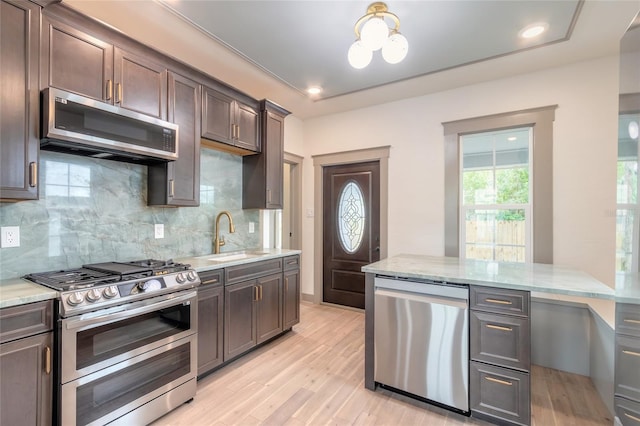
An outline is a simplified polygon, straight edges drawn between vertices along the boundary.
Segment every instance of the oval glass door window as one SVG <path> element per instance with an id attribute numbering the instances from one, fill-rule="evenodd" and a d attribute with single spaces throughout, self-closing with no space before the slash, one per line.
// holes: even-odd
<path id="1" fill-rule="evenodd" d="M 363 193 L 359 185 L 354 181 L 349 181 L 343 188 L 338 199 L 338 223 L 337 230 L 341 244 L 344 250 L 349 253 L 354 253 L 359 247 L 362 242 L 364 234 L 366 215 L 365 210 Z"/>

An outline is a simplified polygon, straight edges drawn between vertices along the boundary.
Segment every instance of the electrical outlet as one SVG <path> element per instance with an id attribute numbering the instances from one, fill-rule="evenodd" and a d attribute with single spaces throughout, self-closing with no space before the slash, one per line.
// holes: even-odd
<path id="1" fill-rule="evenodd" d="M 20 247 L 20 230 L 19 226 L 9 226 L 5 227 L 0 228 L 1 239 L 0 243 L 2 248 L 16 247 Z"/>
<path id="2" fill-rule="evenodd" d="M 249 222 L 249 233 L 254 233 L 255 231 L 255 223 L 253 222 Z"/>
<path id="3" fill-rule="evenodd" d="M 161 239 L 164 238 L 164 225 L 162 224 L 155 224 L 154 227 L 155 238 L 157 239 Z"/>

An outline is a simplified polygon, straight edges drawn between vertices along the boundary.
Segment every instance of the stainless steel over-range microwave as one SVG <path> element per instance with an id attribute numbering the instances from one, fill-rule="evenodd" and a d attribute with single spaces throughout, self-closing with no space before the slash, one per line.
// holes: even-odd
<path id="1" fill-rule="evenodd" d="M 146 164 L 171 161 L 178 159 L 178 125 L 143 114 L 55 88 L 48 88 L 42 91 L 42 108 L 41 149 L 135 163 Z"/>

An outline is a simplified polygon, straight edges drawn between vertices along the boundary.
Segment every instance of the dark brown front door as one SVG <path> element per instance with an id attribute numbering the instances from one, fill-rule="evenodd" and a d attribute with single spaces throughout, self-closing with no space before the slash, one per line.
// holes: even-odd
<path id="1" fill-rule="evenodd" d="M 358 308 L 364 308 L 364 275 L 360 267 L 379 260 L 380 230 L 379 220 L 380 202 L 380 180 L 379 161 L 372 162 L 323 167 L 323 301 Z"/>

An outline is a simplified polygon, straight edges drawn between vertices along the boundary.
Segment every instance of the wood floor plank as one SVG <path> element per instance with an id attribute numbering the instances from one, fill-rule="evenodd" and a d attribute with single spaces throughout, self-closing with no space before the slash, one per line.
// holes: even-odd
<path id="1" fill-rule="evenodd" d="M 198 382 L 198 390 L 193 402 L 183 405 L 154 422 L 153 426 L 229 426 L 242 425 L 294 426 L 313 425 L 436 425 L 440 426 L 485 425 L 490 423 L 463 416 L 380 388 L 373 392 L 364 388 L 364 315 L 360 312 L 302 302 L 301 307 L 301 323 L 295 326 L 292 331 L 209 375 Z M 574 375 L 538 366 L 532 366 L 532 422 L 533 426 L 612 425 L 611 416 L 588 377 Z"/>

